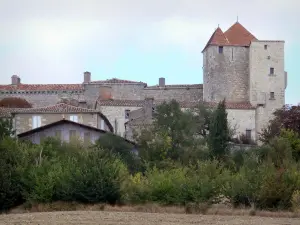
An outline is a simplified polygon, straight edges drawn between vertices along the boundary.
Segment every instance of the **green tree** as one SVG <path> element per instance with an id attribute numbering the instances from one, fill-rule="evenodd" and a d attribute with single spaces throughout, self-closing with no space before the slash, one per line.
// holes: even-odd
<path id="1" fill-rule="evenodd" d="M 14 133 L 12 119 L 6 118 L 0 118 L 0 139 L 2 139 L 7 136 L 11 136 L 14 135 L 15 131 Z"/>
<path id="2" fill-rule="evenodd" d="M 140 165 L 140 161 L 135 152 L 134 153 L 135 148 L 134 144 L 129 142 L 123 138 L 119 136 L 110 133 L 106 133 L 99 138 L 96 143 L 96 146 L 109 152 L 106 153 L 111 153 L 119 155 L 123 162 L 124 163 L 128 166 L 128 169 L 132 172 L 139 170 Z"/>
<path id="3" fill-rule="evenodd" d="M 296 106 L 292 106 L 286 105 L 280 109 L 276 110 L 273 114 L 274 115 L 273 119 L 269 122 L 268 126 L 265 127 L 259 135 L 259 140 L 263 142 L 264 143 L 269 143 L 272 139 L 273 138 L 280 135 L 281 134 L 281 130 L 284 129 L 292 131 L 299 134 L 300 136 L 300 105 Z"/>
<path id="4" fill-rule="evenodd" d="M 171 161 L 181 162 L 190 149 L 194 149 L 198 146 L 199 142 L 197 138 L 198 134 L 196 118 L 192 111 L 183 111 L 177 101 L 173 100 L 169 102 L 165 102 L 158 106 L 154 115 L 154 120 L 152 125 L 142 131 L 138 139 L 138 143 L 140 147 L 140 155 L 143 160 L 154 163 L 159 162 L 164 164 Z"/>
<path id="5" fill-rule="evenodd" d="M 228 123 L 227 119 L 227 115 L 225 103 L 225 99 L 219 103 L 217 108 L 214 112 L 212 116 L 209 128 L 208 143 L 209 148 L 210 150 L 211 156 L 216 158 L 220 160 L 220 159 L 224 159 L 225 156 L 228 155 L 229 147 L 228 148 L 228 143 L 230 139 L 230 135 Z"/>
<path id="6" fill-rule="evenodd" d="M 205 106 L 205 105 L 201 103 L 199 104 L 198 104 L 190 110 L 193 114 L 195 123 L 196 123 L 196 133 L 202 137 L 205 138 L 208 136 L 209 130 L 209 124 L 212 116 L 213 110 Z"/>

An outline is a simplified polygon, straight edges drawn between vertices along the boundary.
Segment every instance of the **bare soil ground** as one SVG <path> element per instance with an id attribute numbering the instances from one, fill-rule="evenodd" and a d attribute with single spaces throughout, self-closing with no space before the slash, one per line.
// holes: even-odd
<path id="1" fill-rule="evenodd" d="M 192 224 L 211 225 L 261 225 L 259 224 L 268 225 L 300 225 L 300 218 L 278 218 L 253 216 L 231 216 L 209 215 L 193 215 L 181 214 L 153 213 L 131 212 L 119 212 L 97 211 L 73 211 L 69 212 L 65 211 L 60 212 L 53 212 L 31 213 L 0 215 L 0 225 L 16 224 L 23 225 L 33 224 L 37 225 L 60 224 L 64 225 L 69 224 L 76 224 L 80 225 L 82 224 L 91 225 L 95 224 L 104 225 L 149 225 L 188 225 Z"/>

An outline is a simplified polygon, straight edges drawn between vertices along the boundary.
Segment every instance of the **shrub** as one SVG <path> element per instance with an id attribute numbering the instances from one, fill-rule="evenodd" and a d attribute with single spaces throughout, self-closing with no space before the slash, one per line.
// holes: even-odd
<path id="1" fill-rule="evenodd" d="M 23 202 L 22 189 L 22 183 L 21 179 L 23 175 L 27 160 L 26 155 L 26 149 L 28 146 L 24 144 L 19 144 L 14 140 L 8 137 L 6 137 L 0 141 L 0 211 L 9 209 L 9 208 L 17 205 Z"/>
<path id="2" fill-rule="evenodd" d="M 96 203 L 100 202 L 114 204 L 120 201 L 122 193 L 122 183 L 128 174 L 124 175 L 126 172 L 126 168 L 122 162 L 117 158 L 113 158 L 103 157 L 103 152 L 96 150 L 91 150 L 90 152 L 86 152 L 84 156 L 81 160 L 75 160 L 69 159 L 66 170 L 63 174 L 63 176 L 57 186 L 56 194 L 56 198 L 65 201 L 76 201 L 86 203 Z"/>
<path id="3" fill-rule="evenodd" d="M 299 212 L 300 210 L 300 190 L 295 190 L 292 195 L 291 204 L 292 204 L 292 208 L 294 212 Z"/>

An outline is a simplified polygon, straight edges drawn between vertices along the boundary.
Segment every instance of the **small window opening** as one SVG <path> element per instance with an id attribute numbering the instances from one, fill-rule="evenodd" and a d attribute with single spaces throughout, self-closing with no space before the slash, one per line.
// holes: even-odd
<path id="1" fill-rule="evenodd" d="M 267 50 L 268 46 L 266 45 L 264 45 L 264 49 Z"/>
<path id="2" fill-rule="evenodd" d="M 248 129 L 246 131 L 246 138 L 247 140 L 251 140 L 251 131 L 252 130 Z"/>
<path id="3" fill-rule="evenodd" d="M 270 92 L 270 99 L 275 99 L 275 97 L 274 92 Z"/>
<path id="4" fill-rule="evenodd" d="M 219 53 L 222 54 L 223 52 L 223 46 L 219 46 Z"/>
<path id="5" fill-rule="evenodd" d="M 126 109 L 125 112 L 125 119 L 129 119 L 129 116 L 130 110 Z"/>
<path id="6" fill-rule="evenodd" d="M 270 70 L 270 74 L 272 74 L 273 76 L 274 72 L 274 68 L 271 67 Z"/>

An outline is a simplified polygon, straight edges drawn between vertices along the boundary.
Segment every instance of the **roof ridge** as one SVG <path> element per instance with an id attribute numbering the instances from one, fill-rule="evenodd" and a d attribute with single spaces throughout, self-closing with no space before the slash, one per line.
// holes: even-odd
<path id="1" fill-rule="evenodd" d="M 257 38 L 248 30 L 240 23 L 237 21 L 224 32 L 224 34 L 228 39 L 231 44 L 239 45 L 244 46 L 248 46 L 252 40 L 257 40 Z"/>
<path id="2" fill-rule="evenodd" d="M 220 27 L 216 28 L 216 29 L 211 36 L 209 40 L 202 51 L 203 52 L 204 52 L 206 48 L 210 45 L 214 44 L 215 45 L 226 45 L 230 44 L 228 39 Z"/>

